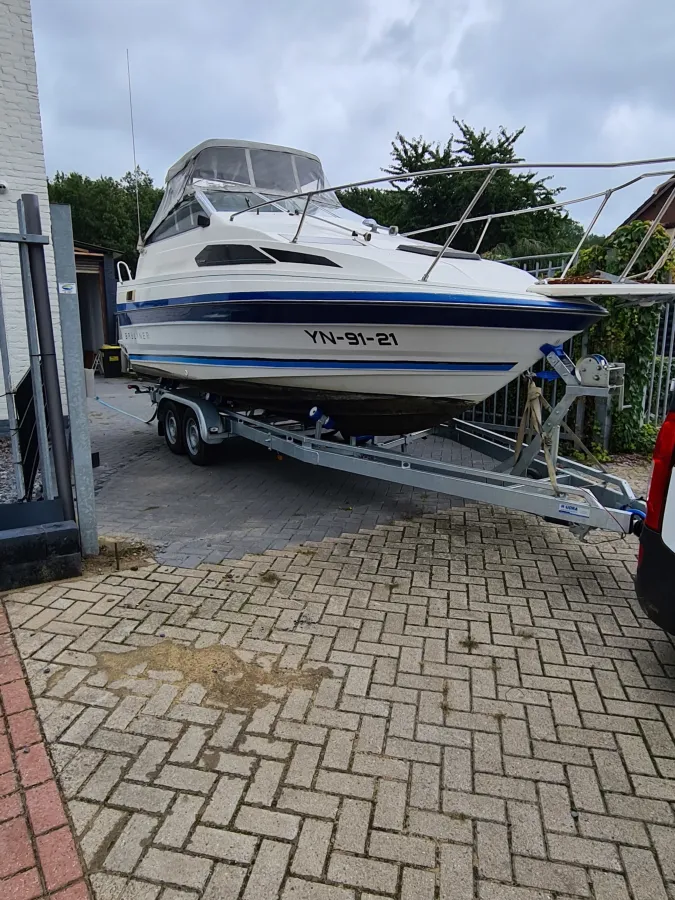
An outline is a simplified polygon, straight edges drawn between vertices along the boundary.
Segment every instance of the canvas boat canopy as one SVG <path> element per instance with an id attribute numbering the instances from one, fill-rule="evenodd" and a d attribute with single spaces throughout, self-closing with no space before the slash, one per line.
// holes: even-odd
<path id="1" fill-rule="evenodd" d="M 266 198 L 323 189 L 328 187 L 319 158 L 310 153 L 287 147 L 257 142 L 222 139 L 212 139 L 199 143 L 168 170 L 164 195 L 146 237 L 153 233 L 185 196 L 197 190 L 254 193 L 262 196 L 251 204 L 260 203 Z M 331 206 L 338 206 L 339 202 L 331 191 L 315 199 L 319 202 Z"/>

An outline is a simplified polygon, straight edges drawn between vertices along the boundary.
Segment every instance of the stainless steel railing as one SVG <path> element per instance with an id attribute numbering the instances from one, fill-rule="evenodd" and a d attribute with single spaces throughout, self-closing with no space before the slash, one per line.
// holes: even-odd
<path id="1" fill-rule="evenodd" d="M 395 174 L 342 184 L 337 186 L 293 193 L 277 197 L 231 214 L 230 221 L 241 215 L 281 201 L 306 198 L 298 226 L 291 242 L 297 243 L 305 223 L 312 200 L 321 195 L 352 188 L 399 182 L 430 177 L 460 175 L 472 172 L 487 172 L 486 176 L 459 219 L 407 232 L 403 237 L 411 237 L 447 228 L 453 230 L 420 280 L 425 282 L 463 225 L 480 222 L 485 223 L 475 249 L 477 253 L 493 220 L 562 208 L 599 198 L 600 203 L 562 272 L 563 277 L 575 262 L 587 238 L 612 196 L 644 179 L 675 175 L 675 167 L 656 171 L 643 172 L 629 180 L 599 192 L 542 205 L 472 217 L 469 215 L 496 172 L 502 170 L 528 169 L 615 169 L 666 164 L 675 164 L 675 156 L 628 161 L 588 163 L 499 163 L 469 166 L 458 166 Z M 625 281 L 652 233 L 662 219 L 669 205 L 675 198 L 675 185 L 635 253 L 620 276 L 620 281 Z M 675 234 L 668 250 L 651 270 L 645 274 L 648 279 L 664 264 L 670 250 L 675 244 Z"/>

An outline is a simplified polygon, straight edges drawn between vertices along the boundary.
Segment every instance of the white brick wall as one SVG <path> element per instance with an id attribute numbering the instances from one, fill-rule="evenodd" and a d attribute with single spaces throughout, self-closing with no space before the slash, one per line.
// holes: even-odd
<path id="1" fill-rule="evenodd" d="M 50 221 L 30 5 L 30 0 L 0 0 L 0 181 L 7 182 L 8 190 L 0 195 L 0 232 L 18 232 L 16 202 L 22 193 L 36 193 L 40 199 L 43 233 L 49 234 Z M 0 244 L 0 280 L 10 353 L 10 363 L 14 385 L 28 368 L 27 344 L 18 253 L 15 245 Z M 52 249 L 48 245 L 46 256 L 52 310 L 58 309 Z M 4 389 L 0 393 L 0 421 L 7 419 Z M 61 352 L 57 313 L 54 320 L 57 351 Z M 4 383 L 0 371 L 0 386 Z"/>

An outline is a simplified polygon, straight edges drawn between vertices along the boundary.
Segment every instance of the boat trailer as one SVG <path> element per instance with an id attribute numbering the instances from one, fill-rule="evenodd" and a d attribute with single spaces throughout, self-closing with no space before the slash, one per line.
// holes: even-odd
<path id="1" fill-rule="evenodd" d="M 569 526 L 581 538 L 593 527 L 628 535 L 638 531 L 645 514 L 646 502 L 636 498 L 628 482 L 608 472 L 559 455 L 560 430 L 573 403 L 581 397 L 618 398 L 619 409 L 623 404 L 624 364 L 610 364 L 601 356 L 586 357 L 576 367 L 561 347 L 545 346 L 541 349 L 552 369 L 542 374 L 563 380 L 567 390 L 545 420 L 535 402 L 541 391 L 530 383 L 530 429 L 522 427 L 516 438 L 460 419 L 429 429 L 405 435 L 386 438 L 362 437 L 339 441 L 329 418 L 316 409 L 309 414 L 313 426 L 257 410 L 241 413 L 224 398 L 165 381 L 150 386 L 128 385 L 133 391 L 148 393 L 157 410 L 159 431 L 174 452 L 185 452 L 197 465 L 209 462 L 211 448 L 233 437 L 245 438 L 278 454 L 310 464 L 539 515 L 546 520 Z M 497 462 L 494 469 L 463 466 L 411 454 L 414 443 L 433 435 L 455 442 Z"/>

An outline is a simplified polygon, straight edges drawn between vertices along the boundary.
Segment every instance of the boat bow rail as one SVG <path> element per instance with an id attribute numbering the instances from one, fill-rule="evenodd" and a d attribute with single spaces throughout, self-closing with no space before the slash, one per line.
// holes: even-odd
<path id="1" fill-rule="evenodd" d="M 655 177 L 669 179 L 675 174 L 675 156 L 647 159 L 597 163 L 520 162 L 448 167 L 395 174 L 328 187 L 322 187 L 273 197 L 231 214 L 231 222 L 241 215 L 286 201 L 305 201 L 298 206 L 299 222 L 291 243 L 297 243 L 307 218 L 314 218 L 309 211 L 313 200 L 326 194 L 334 197 L 336 192 L 383 184 L 393 185 L 438 176 L 458 177 L 463 174 L 485 172 L 485 177 L 458 219 L 417 229 L 401 235 L 406 239 L 451 228 L 449 235 L 420 279 L 425 282 L 464 225 L 484 223 L 473 252 L 478 253 L 492 222 L 504 218 L 560 209 L 595 200 L 601 201 L 592 213 L 582 236 L 563 268 L 559 281 L 564 280 L 577 260 L 586 241 L 611 199 L 616 195 L 643 180 Z M 496 172 L 519 170 L 531 172 L 541 170 L 555 171 L 560 170 L 601 170 L 632 169 L 638 173 L 627 180 L 587 195 L 565 199 L 547 204 L 472 216 L 471 213 Z M 643 300 L 637 286 L 646 286 L 664 265 L 675 245 L 675 231 L 663 254 L 647 272 L 635 273 L 630 277 L 643 249 L 675 199 L 675 187 L 666 193 L 662 206 L 651 222 L 639 245 L 610 290 L 607 285 L 593 284 L 593 296 L 626 296 L 633 303 Z M 675 291 L 652 285 L 645 293 L 643 302 L 650 303 L 660 294 L 664 300 L 671 299 Z M 380 227 L 393 233 L 389 226 L 379 226 L 371 220 L 364 220 L 365 232 L 354 230 L 352 235 L 368 239 Z M 582 285 L 570 283 L 556 286 L 565 288 L 557 295 L 570 296 L 586 296 Z M 547 279 L 542 279 L 539 283 L 545 287 L 533 286 L 533 292 L 546 293 Z M 665 164 L 669 167 L 656 170 L 652 167 Z M 324 223 L 344 227 L 323 218 Z"/>
<path id="2" fill-rule="evenodd" d="M 632 533 L 644 516 L 645 502 L 637 499 L 627 481 L 604 471 L 558 455 L 560 424 L 578 396 L 608 398 L 621 388 L 620 371 L 594 356 L 595 366 L 574 365 L 560 347 L 547 347 L 542 349 L 557 375 L 566 383 L 566 393 L 551 412 L 538 433 L 530 435 L 527 443 L 458 419 L 438 427 L 391 438 L 351 438 L 349 442 L 337 440 L 329 419 L 319 414 L 313 426 L 258 411 L 241 413 L 221 398 L 199 392 L 193 388 L 164 383 L 148 388 L 152 401 L 158 405 L 160 432 L 166 403 L 193 411 L 204 447 L 235 437 L 246 439 L 280 455 L 310 464 L 526 512 L 572 527 L 580 537 L 593 528 L 624 534 Z M 465 466 L 412 454 L 413 444 L 432 435 L 440 437 L 476 451 L 499 464 L 494 469 Z M 203 463 L 203 455 L 193 461 Z"/>

